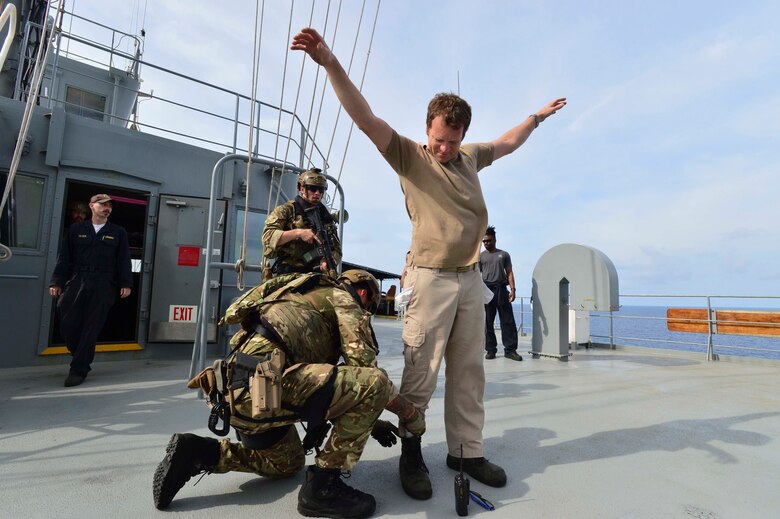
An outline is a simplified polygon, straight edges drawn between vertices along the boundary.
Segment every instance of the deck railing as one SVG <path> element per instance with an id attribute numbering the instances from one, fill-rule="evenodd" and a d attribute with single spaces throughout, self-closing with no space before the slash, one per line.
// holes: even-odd
<path id="1" fill-rule="evenodd" d="M 586 343 L 602 345 L 614 348 L 618 345 L 650 347 L 699 352 L 705 355 L 708 360 L 718 360 L 720 355 L 728 355 L 780 360 L 780 323 L 777 318 L 780 314 L 780 296 L 685 295 L 620 294 L 621 310 L 616 312 L 588 312 L 590 332 Z M 532 335 L 532 312 L 528 296 L 516 299 L 515 311 L 518 318 L 518 332 L 520 336 Z M 680 307 L 699 309 L 704 318 L 690 318 L 668 317 L 666 309 Z M 702 329 L 703 333 L 678 331 L 680 322 L 691 324 L 691 328 Z M 718 317 L 722 315 L 733 314 L 734 309 L 741 314 L 740 320 Z M 756 320 L 744 319 L 756 311 Z M 736 327 L 742 328 L 742 332 L 730 332 Z"/>
<path id="2" fill-rule="evenodd" d="M 113 68 L 123 70 L 131 77 L 139 80 L 141 68 L 146 71 L 148 84 L 163 86 L 158 77 L 164 77 L 172 95 L 149 92 L 139 92 L 134 115 L 131 120 L 106 111 L 91 110 L 109 120 L 116 121 L 127 127 L 224 153 L 249 153 L 304 168 L 312 163 L 327 170 L 323 151 L 319 149 L 300 118 L 288 110 L 257 100 L 253 107 L 249 96 L 146 61 L 142 61 L 143 41 L 134 35 L 122 32 L 65 11 L 62 31 L 58 34 L 45 76 L 51 83 L 46 92 L 41 92 L 40 97 L 47 105 L 75 106 L 56 94 L 56 79 L 63 71 L 83 76 L 83 72 L 68 67 L 68 59 L 91 65 L 107 71 Z M 74 19 L 80 26 L 80 31 L 87 27 L 107 32 L 94 39 L 84 38 L 68 30 Z M 25 56 L 16 81 L 15 98 L 24 100 L 28 94 L 22 81 L 22 71 L 30 58 Z M 89 76 L 90 81 L 105 84 L 122 91 L 136 92 L 103 76 Z M 248 130 L 251 110 L 254 111 L 254 138 L 252 143 L 240 142 Z M 45 30 L 39 25 L 29 23 L 23 36 L 23 45 L 27 44 L 31 29 Z M 270 150 L 278 156 L 261 155 L 257 150 Z M 141 119 L 138 114 L 139 105 L 147 116 Z M 277 135 L 284 137 L 282 141 L 277 140 Z M 123 44 L 131 48 L 123 51 Z M 277 133 L 277 123 L 282 127 Z"/>

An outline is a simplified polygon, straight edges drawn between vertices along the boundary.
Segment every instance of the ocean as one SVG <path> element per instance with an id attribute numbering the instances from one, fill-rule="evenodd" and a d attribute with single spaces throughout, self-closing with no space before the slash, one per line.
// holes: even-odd
<path id="1" fill-rule="evenodd" d="M 706 356 L 708 335 L 703 333 L 672 332 L 667 329 L 666 316 L 667 306 L 640 306 L 622 306 L 620 311 L 613 313 L 612 325 L 615 344 L 698 352 Z M 780 360 L 780 337 L 761 337 L 719 334 L 713 334 L 713 350 L 714 354 Z M 590 312 L 590 332 L 591 342 L 609 343 L 609 333 L 610 325 L 608 312 Z M 532 326 L 532 310 L 528 304 L 523 304 L 523 332 L 530 334 Z M 516 323 L 520 327 L 520 304 L 514 303 Z"/>

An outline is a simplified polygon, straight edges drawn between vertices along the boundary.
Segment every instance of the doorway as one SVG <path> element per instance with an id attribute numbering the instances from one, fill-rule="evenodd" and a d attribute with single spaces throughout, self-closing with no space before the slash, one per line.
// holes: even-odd
<path id="1" fill-rule="evenodd" d="M 70 180 L 66 182 L 65 201 L 62 207 L 61 227 L 59 232 L 60 240 L 66 235 L 68 227 L 75 222 L 92 218 L 88 206 L 89 199 L 96 193 L 107 193 L 113 200 L 113 210 L 109 220 L 113 223 L 121 226 L 127 231 L 131 257 L 131 266 L 133 281 L 133 290 L 127 298 L 122 299 L 118 298 L 110 310 L 106 323 L 98 337 L 97 344 L 111 344 L 138 343 L 140 307 L 140 297 L 142 282 L 145 235 L 150 192 L 124 189 L 106 185 Z M 59 317 L 54 308 L 50 335 L 50 345 L 55 346 L 65 345 L 60 332 Z"/>

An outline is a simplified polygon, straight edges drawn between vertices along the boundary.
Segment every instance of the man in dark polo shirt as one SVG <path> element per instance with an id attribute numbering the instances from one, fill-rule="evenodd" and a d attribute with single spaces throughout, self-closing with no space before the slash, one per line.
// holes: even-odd
<path id="1" fill-rule="evenodd" d="M 492 300 L 485 305 L 486 320 L 485 325 L 485 341 L 486 359 L 495 359 L 497 351 L 497 341 L 494 326 L 495 317 L 498 311 L 501 328 L 502 343 L 504 347 L 504 357 L 512 360 L 521 361 L 522 357 L 517 353 L 518 341 L 516 326 L 511 303 L 515 300 L 515 282 L 510 255 L 505 251 L 496 248 L 495 228 L 489 225 L 483 239 L 485 250 L 481 253 L 479 262 L 483 280 L 493 294 Z M 507 292 L 507 284 L 510 288 Z"/>
<path id="2" fill-rule="evenodd" d="M 107 221 L 112 211 L 112 198 L 106 194 L 96 194 L 90 200 L 89 207 L 92 213 L 91 220 L 72 223 L 61 245 L 56 266 L 49 285 L 50 296 L 58 298 L 57 307 L 60 318 L 61 333 L 72 356 L 69 373 L 63 385 L 69 387 L 81 384 L 86 377 L 94 357 L 97 338 L 105 323 L 110 307 L 114 304 L 117 294 L 122 298 L 129 296 L 132 288 L 131 260 L 126 229 Z"/>

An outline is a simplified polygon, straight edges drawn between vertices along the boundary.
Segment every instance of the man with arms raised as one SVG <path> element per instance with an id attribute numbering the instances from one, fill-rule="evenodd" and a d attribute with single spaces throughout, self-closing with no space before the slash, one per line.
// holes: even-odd
<path id="1" fill-rule="evenodd" d="M 327 71 L 334 90 L 345 110 L 398 174 L 413 228 L 407 285 L 415 287 L 405 314 L 403 337 L 406 362 L 399 391 L 421 411 L 426 409 L 437 382 L 438 372 L 443 358 L 447 361 L 445 391 L 445 425 L 448 448 L 447 466 L 458 470 L 461 445 L 464 458 L 463 469 L 476 480 L 499 488 L 507 483 L 503 469 L 483 458 L 482 430 L 484 423 L 483 393 L 485 381 L 482 354 L 485 321 L 482 282 L 478 267 L 481 237 L 488 223 L 487 212 L 477 172 L 494 161 L 516 150 L 539 124 L 566 104 L 564 97 L 556 99 L 492 142 L 460 146 L 471 121 L 471 106 L 454 94 L 439 94 L 430 102 L 426 122 L 427 145 L 422 145 L 398 134 L 383 120 L 376 116 L 319 34 L 311 28 L 305 28 L 293 38 L 291 49 L 304 51 Z M 402 443 L 400 472 L 403 489 L 414 499 L 428 499 L 432 494 L 431 483 L 421 453 L 421 437 L 411 434 L 401 421 Z"/>

